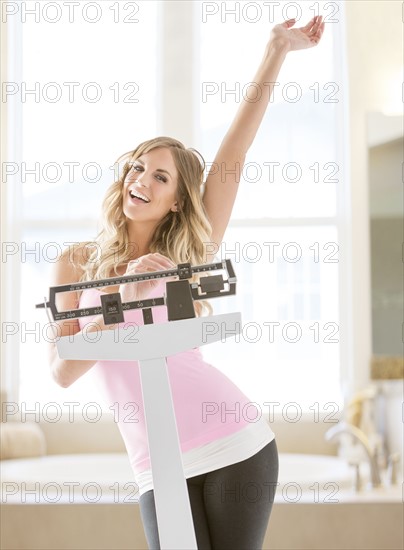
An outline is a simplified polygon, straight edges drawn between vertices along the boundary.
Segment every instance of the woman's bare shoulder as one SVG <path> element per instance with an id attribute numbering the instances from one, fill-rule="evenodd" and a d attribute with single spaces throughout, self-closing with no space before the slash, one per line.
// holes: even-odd
<path id="1" fill-rule="evenodd" d="M 52 276 L 52 281 L 53 285 L 61 285 L 79 281 L 83 273 L 82 264 L 88 259 L 90 251 L 90 246 L 94 243 L 87 241 L 75 243 L 65 249 L 60 255 L 54 265 Z"/>

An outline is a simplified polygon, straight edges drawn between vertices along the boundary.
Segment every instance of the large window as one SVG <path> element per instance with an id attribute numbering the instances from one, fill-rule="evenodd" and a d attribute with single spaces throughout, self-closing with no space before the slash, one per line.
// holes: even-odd
<path id="1" fill-rule="evenodd" d="M 327 31 L 319 48 L 310 52 L 291 52 L 281 70 L 272 100 L 256 139 L 249 152 L 232 218 L 217 256 L 231 258 L 238 278 L 238 294 L 235 298 L 212 300 L 215 312 L 242 311 L 243 326 L 241 337 L 204 348 L 205 357 L 238 384 L 257 403 L 296 401 L 306 411 L 316 403 L 342 403 L 340 378 L 343 349 L 340 329 L 340 207 L 344 160 L 341 154 L 343 83 L 334 55 L 342 48 L 340 2 L 320 3 L 320 11 L 328 17 Z M 16 52 L 22 59 L 20 81 L 15 84 L 14 104 L 21 116 L 22 126 L 14 128 L 16 137 L 21 136 L 20 210 L 22 218 L 21 245 L 21 318 L 27 329 L 45 324 L 44 312 L 33 308 L 47 294 L 50 269 L 57 254 L 69 244 L 95 238 L 102 197 L 114 178 L 113 164 L 119 156 L 144 140 L 165 132 L 163 111 L 169 103 L 161 101 L 166 85 L 175 86 L 160 67 L 171 32 L 164 33 L 164 2 L 94 2 L 74 8 L 65 2 L 60 12 L 53 3 L 31 2 L 25 2 L 26 14 L 16 13 L 22 37 L 21 48 Z M 271 27 L 285 18 L 281 6 L 272 9 L 267 2 L 228 2 L 193 2 L 194 13 L 188 24 L 194 25 L 193 49 L 195 57 L 193 120 L 183 120 L 184 133 L 196 121 L 195 143 L 187 144 L 200 150 L 208 163 L 212 160 L 263 55 Z M 98 399 L 86 374 L 68 389 L 59 388 L 51 379 L 47 364 L 46 343 L 35 327 L 19 344 L 19 400 L 28 402 L 77 401 L 84 403 Z M 300 17 L 299 25 L 313 16 L 316 3 L 297 2 L 286 15 Z M 183 2 L 168 3 L 180 11 Z M 327 5 L 339 7 L 334 14 Z"/>

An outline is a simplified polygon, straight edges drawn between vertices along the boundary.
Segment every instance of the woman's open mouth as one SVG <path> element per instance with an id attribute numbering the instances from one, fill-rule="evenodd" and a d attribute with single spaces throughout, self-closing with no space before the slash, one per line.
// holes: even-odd
<path id="1" fill-rule="evenodd" d="M 130 190 L 129 193 L 131 200 L 134 204 L 147 204 L 151 201 L 146 196 L 141 193 L 136 191 Z"/>

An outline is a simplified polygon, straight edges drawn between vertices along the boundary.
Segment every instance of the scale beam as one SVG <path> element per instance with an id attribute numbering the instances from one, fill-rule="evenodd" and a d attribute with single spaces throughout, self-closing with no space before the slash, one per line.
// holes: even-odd
<path id="1" fill-rule="evenodd" d="M 174 313 L 171 319 L 171 313 L 179 302 L 178 283 L 190 278 L 195 274 L 221 270 L 226 270 L 229 276 L 225 281 L 221 275 L 201 277 L 199 282 L 189 283 L 192 300 L 205 300 L 213 298 L 234 295 L 236 291 L 236 277 L 230 260 L 226 259 L 217 263 L 192 266 L 188 263 L 179 264 L 177 268 L 163 271 L 152 272 L 102 279 L 94 281 L 87 281 L 50 287 L 49 294 L 49 300 L 45 299 L 43 303 L 37 304 L 35 308 L 50 308 L 54 321 L 67 320 L 103 314 L 105 324 L 112 324 L 122 322 L 124 310 L 143 309 L 166 305 L 168 308 L 169 320 L 174 320 L 180 317 Z M 169 289 L 176 298 L 171 301 L 172 306 L 168 302 L 170 295 L 154 298 L 128 302 L 122 302 L 119 293 L 115 293 L 102 297 L 102 307 L 96 307 L 71 310 L 60 312 L 56 306 L 56 294 L 61 293 L 85 290 L 138 282 L 155 279 L 178 276 L 180 280 L 167 283 L 167 293 Z M 224 289 L 227 283 L 228 289 Z M 185 289 L 185 285 L 181 286 Z"/>

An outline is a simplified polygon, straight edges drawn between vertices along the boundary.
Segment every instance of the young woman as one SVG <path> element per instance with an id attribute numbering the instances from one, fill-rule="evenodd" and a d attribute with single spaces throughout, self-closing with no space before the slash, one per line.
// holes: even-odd
<path id="1" fill-rule="evenodd" d="M 144 142 L 121 158 L 125 161 L 121 177 L 109 188 L 103 203 L 103 225 L 92 250 L 90 243 L 82 243 L 72 254 L 66 250 L 55 265 L 52 285 L 167 269 L 184 261 L 196 265 L 213 261 L 228 224 L 236 196 L 243 163 L 264 115 L 269 99 L 263 92 L 260 102 L 243 102 L 215 157 L 215 167 L 209 174 L 202 194 L 204 163 L 196 151 L 171 138 L 161 137 Z M 204 361 L 199 348 L 168 357 L 167 362 L 182 453 L 197 541 L 199 549 L 254 550 L 262 547 L 273 503 L 278 473 L 278 456 L 274 434 L 266 421 L 250 422 L 236 413 L 251 401 L 223 373 Z M 137 362 L 85 361 L 60 360 L 55 344 L 50 344 L 50 365 L 55 382 L 66 388 L 91 369 L 108 406 L 119 404 L 119 426 L 140 491 L 140 511 L 149 548 L 160 549 L 138 366 Z M 319 43 L 325 27 L 320 15 L 312 19 L 306 26 L 294 29 L 295 20 L 290 20 L 274 26 L 262 60 L 253 83 L 265 90 L 264 83 L 275 82 L 282 64 L 290 51 L 312 47 Z M 105 292 L 120 292 L 124 301 L 163 295 L 167 278 L 106 288 Z M 100 305 L 101 290 L 88 289 L 73 296 L 60 294 L 59 310 Z M 90 318 L 60 322 L 61 335 L 80 332 L 91 320 L 88 330 L 109 330 L 117 327 L 104 324 L 102 315 Z M 139 309 L 125 312 L 125 326 L 144 323 Z M 154 322 L 167 322 L 166 307 L 156 307 L 153 312 Z M 208 303 L 195 302 L 196 314 L 211 310 Z M 136 421 L 128 420 L 131 403 L 139 406 Z M 222 177 L 220 171 L 238 166 L 238 173 Z M 206 243 L 216 243 L 215 253 L 207 250 Z"/>

